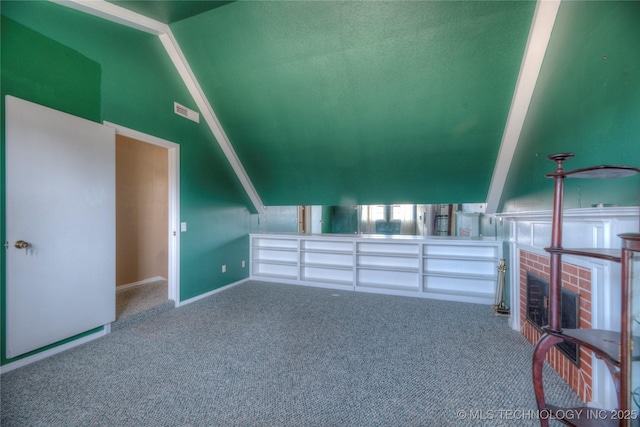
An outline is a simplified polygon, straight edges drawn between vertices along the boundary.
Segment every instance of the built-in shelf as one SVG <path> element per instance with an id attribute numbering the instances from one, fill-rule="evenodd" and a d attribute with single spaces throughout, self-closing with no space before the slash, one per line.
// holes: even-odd
<path id="1" fill-rule="evenodd" d="M 389 289 L 389 285 L 385 284 L 374 283 L 366 282 L 359 282 L 357 286 L 358 289 L 364 288 L 385 289 Z M 420 289 L 416 286 L 401 285 L 393 286 L 393 289 L 399 291 L 403 291 L 418 292 Z"/>
<path id="2" fill-rule="evenodd" d="M 313 253 L 330 254 L 334 255 L 335 254 L 351 255 L 353 254 L 353 250 L 346 251 L 342 250 L 333 250 L 327 249 L 323 250 L 307 249 L 300 249 L 301 254 L 302 253 Z"/>
<path id="3" fill-rule="evenodd" d="M 491 285 L 496 280 L 496 276 L 491 274 L 485 274 L 463 273 L 456 273 L 441 271 L 430 271 L 423 274 L 426 276 L 432 276 L 450 278 L 455 278 L 472 280 L 491 281 Z"/>
<path id="4" fill-rule="evenodd" d="M 261 245 L 259 246 L 254 246 L 254 249 L 263 250 L 274 250 L 286 252 L 288 251 L 291 252 L 297 252 L 297 248 L 282 247 L 276 246 L 269 246 Z"/>
<path id="5" fill-rule="evenodd" d="M 254 262 L 254 264 L 265 264 L 280 265 L 293 266 L 297 266 L 298 264 L 297 262 L 291 261 L 271 260 L 257 260 L 252 262 Z"/>
<path id="6" fill-rule="evenodd" d="M 332 265 L 327 264 L 305 263 L 301 263 L 302 266 L 306 267 L 321 268 L 333 270 L 341 270 L 352 271 L 353 267 L 352 266 Z"/>
<path id="7" fill-rule="evenodd" d="M 488 261 L 486 260 L 495 261 L 497 256 L 466 256 L 444 255 L 425 255 L 424 258 L 427 259 L 442 259 L 456 261 Z"/>
<path id="8" fill-rule="evenodd" d="M 372 265 L 360 264 L 356 266 L 359 269 L 371 270 L 390 271 L 406 272 L 417 273 L 419 272 L 419 268 L 410 267 L 396 266 Z"/>
<path id="9" fill-rule="evenodd" d="M 480 292 L 466 291 L 440 290 L 430 290 L 427 292 L 436 295 L 456 295 L 460 297 L 470 297 L 483 299 L 488 298 L 492 298 L 494 297 L 493 293 Z"/>
<path id="10" fill-rule="evenodd" d="M 300 279 L 303 283 L 318 286 L 342 287 L 353 288 L 353 269 L 354 259 L 352 242 L 344 241 L 333 242 L 324 240 L 313 240 L 299 239 L 300 255 Z"/>
<path id="11" fill-rule="evenodd" d="M 380 252 L 362 251 L 358 251 L 358 255 L 375 256 L 389 258 L 402 258 L 417 259 L 419 258 L 419 254 L 413 254 L 397 253 L 389 252 L 391 253 Z"/>
<path id="12" fill-rule="evenodd" d="M 493 294 L 497 276 L 497 266 L 502 255 L 502 242 L 493 240 L 426 238 L 417 237 L 393 238 L 374 238 L 363 236 L 299 235 L 260 234 L 251 236 L 251 277 L 260 280 L 286 279 L 286 283 L 383 293 L 489 304 L 494 302 Z"/>
<path id="13" fill-rule="evenodd" d="M 264 272 L 260 272 L 259 276 L 263 278 L 269 278 L 278 279 L 289 280 L 297 278 L 294 276 L 284 274 L 280 274 Z"/>

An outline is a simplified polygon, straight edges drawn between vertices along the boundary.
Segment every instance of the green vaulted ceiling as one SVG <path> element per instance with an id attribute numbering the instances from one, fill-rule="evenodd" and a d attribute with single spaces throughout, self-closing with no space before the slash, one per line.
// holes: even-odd
<path id="1" fill-rule="evenodd" d="M 244 2 L 240 1 L 170 25 L 259 195 L 266 205 L 407 202 L 482 202 L 486 198 L 534 12 L 535 2 Z"/>
<path id="2" fill-rule="evenodd" d="M 485 201 L 527 41 L 536 2 L 348 1 L 244 1 L 215 3 L 213 8 L 192 16 L 194 2 L 113 2 L 152 17 L 158 16 L 158 3 L 171 29 L 249 177 L 265 205 L 330 204 L 401 202 L 425 203 Z"/>
<path id="3" fill-rule="evenodd" d="M 168 25 L 170 30 L 235 152 L 227 156 L 255 205 L 332 205 L 390 203 L 489 203 L 493 209 L 531 209 L 550 208 L 550 185 L 543 176 L 554 166 L 544 158 L 554 152 L 575 151 L 576 158 L 568 168 L 597 163 L 640 164 L 640 50 L 640 1 L 563 1 L 556 16 L 539 13 L 556 2 L 514 1 L 243 1 L 141 1 L 115 0 L 110 2 Z M 636 182 L 616 187 L 607 203 L 638 204 Z M 595 188 L 580 184 L 569 201 L 570 206 L 590 206 Z M 549 42 L 535 34 L 546 26 L 553 29 Z M 527 60 L 540 50 L 541 72 Z M 209 124 L 224 149 L 226 143 L 210 120 Z M 167 33 L 152 25 L 151 34 Z"/>

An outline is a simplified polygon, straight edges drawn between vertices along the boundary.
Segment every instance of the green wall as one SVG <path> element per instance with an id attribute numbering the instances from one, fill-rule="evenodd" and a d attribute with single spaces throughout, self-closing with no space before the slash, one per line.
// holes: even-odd
<path id="1" fill-rule="evenodd" d="M 188 223 L 188 231 L 181 234 L 181 250 L 180 269 L 181 301 L 248 277 L 249 240 L 248 235 L 253 218 L 247 207 L 247 197 L 211 133 L 204 123 L 197 124 L 173 114 L 173 101 L 191 108 L 195 106 L 157 37 L 102 20 L 49 2 L 10 2 L 2 1 L 2 95 L 10 94 L 98 122 L 105 120 L 180 144 L 181 168 L 180 184 L 181 200 L 181 221 Z M 227 264 L 227 273 L 221 273 L 221 264 Z M 241 268 L 241 260 L 247 260 L 247 267 Z M 2 145 L 2 162 L 4 166 L 4 139 Z M 4 294 L 4 273 L 1 287 Z M 2 262 L 4 268 L 5 254 L 3 250 Z M 1 363 L 7 363 L 2 355 Z"/>
<path id="2" fill-rule="evenodd" d="M 78 116 L 90 120 L 101 121 L 101 68 L 100 64 L 75 51 L 2 15 L 2 63 L 2 111 L 4 111 L 5 95 L 8 94 Z M 3 113 L 1 119 L 3 124 L 5 119 Z"/>
<path id="3" fill-rule="evenodd" d="M 543 177 L 555 169 L 555 164 L 545 158 L 549 154 L 572 151 L 576 156 L 565 163 L 567 170 L 602 164 L 619 164 L 640 167 L 640 14 L 640 2 L 570 2 L 562 2 L 523 130 L 508 177 L 502 200 L 503 211 L 528 211 L 552 208 L 552 180 Z M 599 203 L 632 206 L 639 204 L 640 177 L 617 180 L 567 180 L 565 187 L 565 207 L 580 208 Z"/>
<path id="4" fill-rule="evenodd" d="M 100 64 L 59 43 L 40 34 L 2 15 L 1 26 L 2 48 L 0 61 L 2 66 L 1 70 L 0 131 L 1 148 L 0 153 L 0 170 L 4 183 L 5 164 L 4 160 L 5 146 L 5 95 L 9 94 L 24 99 L 93 121 L 100 121 L 101 95 L 100 85 L 101 79 L 101 69 Z M 5 305 L 6 298 L 5 277 L 3 273 L 0 279 L 0 335 L 1 345 L 0 364 L 6 364 L 5 351 Z M 0 224 L 2 242 L 6 241 L 6 225 L 4 219 Z M 5 188 L 2 184 L 1 193 L 2 218 L 4 218 Z M 6 265 L 5 251 L 2 251 L 0 271 L 4 272 Z M 15 43 L 4 43 L 10 37 Z M 26 357 L 39 351 L 34 351 L 20 357 Z M 46 350 L 56 345 L 51 345 L 41 349 Z M 41 56 L 34 55 L 37 51 Z"/>

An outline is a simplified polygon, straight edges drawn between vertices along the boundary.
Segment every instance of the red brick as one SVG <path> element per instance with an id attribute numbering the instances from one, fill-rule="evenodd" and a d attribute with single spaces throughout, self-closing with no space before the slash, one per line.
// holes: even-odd
<path id="1" fill-rule="evenodd" d="M 579 286 L 579 278 L 576 276 L 568 276 L 566 280 L 563 280 L 563 283 L 571 284 L 575 286 Z"/>
<path id="2" fill-rule="evenodd" d="M 565 263 L 563 263 L 563 272 L 564 272 L 568 274 L 577 276 L 578 274 L 578 268 L 575 266 L 571 264 Z"/>
<path id="3" fill-rule="evenodd" d="M 585 286 L 584 282 L 579 284 L 580 291 L 580 295 L 582 299 L 587 299 L 591 302 L 591 289 L 590 285 L 586 286 Z"/>
<path id="4" fill-rule="evenodd" d="M 580 369 L 576 366 L 554 347 L 546 354 L 546 360 L 564 379 L 579 396 L 587 403 L 592 399 L 592 355 L 590 351 L 581 348 L 580 355 Z M 527 271 L 537 275 L 548 281 L 549 277 L 549 258 L 524 251 L 520 251 L 520 271 L 519 296 L 521 324 L 521 332 L 532 345 L 536 344 L 542 334 L 526 321 L 526 275 Z M 580 327 L 587 328 L 591 326 L 592 313 L 590 270 L 570 264 L 563 263 L 562 286 L 571 291 L 580 294 Z"/>
<path id="5" fill-rule="evenodd" d="M 578 286 L 575 284 L 567 283 L 563 283 L 563 285 L 562 287 L 574 293 L 579 294 L 580 290 Z"/>
<path id="6" fill-rule="evenodd" d="M 579 272 L 578 276 L 582 279 L 586 280 L 590 282 L 591 280 L 591 271 L 586 269 L 580 269 Z"/>
<path id="7" fill-rule="evenodd" d="M 587 294 L 590 294 L 591 292 L 591 283 L 592 282 L 581 279 L 579 279 L 579 285 L 582 290 Z"/>
<path id="8" fill-rule="evenodd" d="M 592 303 L 591 296 L 588 294 L 583 294 L 584 291 L 581 291 L 580 303 L 581 309 L 582 307 L 583 303 L 585 307 L 584 307 L 587 311 L 591 312 L 592 307 Z"/>
<path id="9" fill-rule="evenodd" d="M 533 267 L 538 273 L 539 274 L 543 274 L 545 265 L 539 262 L 535 262 L 533 265 Z"/>

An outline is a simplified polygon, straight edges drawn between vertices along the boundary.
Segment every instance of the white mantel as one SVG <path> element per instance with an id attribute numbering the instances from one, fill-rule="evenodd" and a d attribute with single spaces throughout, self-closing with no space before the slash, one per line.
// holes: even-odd
<path id="1" fill-rule="evenodd" d="M 640 207 L 614 207 L 612 208 L 594 208 L 568 209 L 563 212 L 563 246 L 569 248 L 621 248 L 621 241 L 618 237 L 619 233 L 638 232 L 640 217 Z M 517 296 L 518 277 L 519 265 L 518 251 L 522 249 L 546 255 L 544 248 L 550 246 L 552 221 L 552 211 L 540 211 L 536 212 L 525 212 L 496 214 L 498 220 L 504 222 L 503 227 L 509 234 L 503 238 L 509 244 L 510 262 L 510 282 L 512 315 L 510 323 L 513 329 L 520 330 L 518 313 L 512 313 L 518 306 L 517 301 L 512 299 Z M 564 261 L 587 267 L 594 266 L 608 270 L 615 264 L 607 261 L 570 256 L 563 256 Z M 605 316 L 604 308 L 613 302 L 605 299 L 596 304 L 605 304 L 598 312 L 599 316 L 594 316 L 594 328 L 612 328 L 609 316 Z M 603 285 L 619 288 L 620 269 L 613 268 L 606 277 L 602 277 Z"/>
<path id="2" fill-rule="evenodd" d="M 621 247 L 621 241 L 618 235 L 629 232 L 638 232 L 640 224 L 640 207 L 608 207 L 600 208 L 566 209 L 563 216 L 563 248 L 607 248 L 616 249 Z M 538 212 L 504 213 L 496 215 L 505 233 L 504 240 L 508 242 L 509 258 L 510 300 L 511 316 L 508 323 L 514 330 L 521 330 L 519 297 L 520 281 L 520 250 L 548 256 L 544 248 L 550 246 L 552 222 L 552 211 L 540 211 Z M 590 269 L 592 284 L 592 329 L 620 330 L 620 324 L 621 276 L 619 263 L 604 260 L 564 255 L 562 261 Z M 608 371 L 603 362 L 597 361 L 593 368 L 593 396 L 592 405 L 607 408 L 614 408 L 617 403 Z"/>

